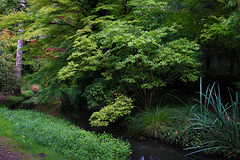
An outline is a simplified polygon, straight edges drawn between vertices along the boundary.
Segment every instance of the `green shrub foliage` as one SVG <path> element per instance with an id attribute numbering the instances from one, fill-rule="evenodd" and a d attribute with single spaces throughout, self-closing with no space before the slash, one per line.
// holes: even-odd
<path id="1" fill-rule="evenodd" d="M 195 51 L 199 49 L 199 45 L 194 42 L 191 42 L 186 39 L 182 38 L 169 41 L 165 41 L 165 38 L 177 32 L 177 26 L 157 28 L 149 31 L 145 30 L 140 26 L 133 25 L 123 22 L 117 21 L 119 22 L 112 22 L 106 25 L 105 29 L 96 34 L 92 34 L 89 36 L 83 35 L 79 35 L 75 42 L 76 51 L 68 58 L 69 62 L 67 66 L 63 67 L 59 72 L 60 79 L 65 79 L 85 72 L 89 70 L 96 71 L 101 71 L 102 76 L 107 80 L 113 79 L 124 85 L 129 89 L 131 89 L 143 99 L 145 100 L 145 106 L 150 107 L 154 90 L 167 84 L 178 77 L 184 81 L 196 81 L 198 72 L 195 68 L 201 64 L 197 62 Z"/>
<path id="2" fill-rule="evenodd" d="M 99 111 L 92 114 L 89 120 L 91 125 L 99 127 L 100 126 L 108 126 L 110 122 L 114 122 L 120 117 L 127 115 L 131 113 L 131 109 L 134 107 L 132 103 L 133 102 L 131 98 L 128 98 L 128 97 L 121 94 L 119 94 L 116 98 L 114 103 L 108 105 L 104 107 Z"/>
<path id="3" fill-rule="evenodd" d="M 11 59 L 12 57 L 11 55 L 3 54 L 1 55 L 0 56 L 0 92 L 11 92 L 11 93 L 19 89 L 21 84 L 20 83 L 19 79 L 16 77 L 16 73 L 15 64 Z"/>
<path id="4" fill-rule="evenodd" d="M 137 95 L 139 99 L 144 101 L 144 107 L 148 107 L 151 108 L 154 94 L 156 90 L 166 85 L 176 79 L 180 79 L 184 81 L 195 81 L 198 77 L 198 70 L 196 69 L 200 64 L 197 60 L 198 55 L 196 52 L 200 46 L 195 42 L 177 36 L 178 30 L 181 27 L 177 25 L 165 26 L 160 23 L 163 18 L 163 13 L 167 14 L 169 12 L 167 9 L 167 3 L 154 0 L 133 0 L 128 3 L 127 7 L 132 7 L 135 16 L 134 20 L 118 20 L 112 21 L 110 20 L 100 21 L 101 19 L 96 19 L 92 23 L 96 23 L 101 26 L 97 32 L 91 29 L 91 26 L 78 30 L 74 44 L 75 51 L 68 58 L 68 64 L 59 71 L 59 76 L 61 80 L 72 79 L 75 77 L 81 77 L 85 72 L 89 71 L 98 72 L 105 80 L 112 80 L 119 83 L 124 87 L 126 91 L 130 91 Z M 141 7 L 143 3 L 145 7 Z"/>
<path id="5" fill-rule="evenodd" d="M 112 103 L 113 102 L 114 94 L 113 90 L 109 89 L 108 87 L 108 83 L 102 79 L 96 79 L 93 83 L 87 86 L 83 94 L 84 97 L 86 98 L 89 110 L 90 109 L 101 109 L 102 107 Z"/>
<path id="6" fill-rule="evenodd" d="M 25 53 L 23 54 L 24 62 L 34 73 L 30 75 L 28 81 L 33 79 L 32 83 L 41 85 L 42 90 L 37 102 L 44 102 L 46 99 L 59 97 L 61 90 L 68 93 L 70 92 L 69 88 L 74 86 L 76 80 L 82 78 L 86 73 L 93 72 L 97 75 L 94 79 L 101 78 L 115 82 L 116 86 L 121 86 L 126 94 L 137 97 L 137 101 L 143 101 L 143 107 L 151 108 L 155 91 L 177 79 L 185 81 L 196 81 L 199 72 L 196 68 L 201 64 L 197 62 L 197 51 L 200 47 L 196 42 L 190 41 L 183 37 L 178 36 L 179 25 L 165 25 L 166 16 L 172 11 L 167 3 L 157 0 L 146 0 L 88 1 L 88 0 L 80 2 L 73 0 L 68 0 L 64 1 L 60 0 L 51 1 L 29 0 L 25 12 L 10 13 L 1 17 L 1 29 L 11 28 L 13 33 L 18 31 L 20 27 L 13 27 L 20 23 L 24 23 L 23 32 L 11 38 L 11 40 L 24 39 L 27 43 L 24 49 Z M 99 108 L 110 103 L 106 101 L 112 98 L 104 97 L 101 92 L 97 100 L 90 96 L 86 96 L 88 102 L 89 108 Z M 87 92 L 90 92 L 92 87 L 96 89 L 98 83 L 88 87 Z M 105 91 L 104 96 L 109 95 Z"/>

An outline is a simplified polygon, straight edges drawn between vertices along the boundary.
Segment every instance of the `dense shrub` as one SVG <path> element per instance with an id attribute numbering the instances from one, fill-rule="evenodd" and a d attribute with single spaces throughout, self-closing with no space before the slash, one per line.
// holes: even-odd
<path id="1" fill-rule="evenodd" d="M 86 98 L 89 110 L 90 109 L 100 109 L 104 106 L 108 105 L 112 103 L 114 99 L 114 93 L 111 89 L 107 88 L 108 82 L 103 79 L 99 78 L 99 79 L 94 80 L 94 82 L 86 87 L 85 92 L 84 90 L 83 96 Z"/>
<path id="2" fill-rule="evenodd" d="M 114 103 L 111 104 L 104 107 L 99 111 L 92 114 L 89 120 L 91 125 L 99 127 L 100 126 L 108 126 L 110 122 L 114 122 L 118 119 L 123 116 L 128 115 L 131 113 L 131 109 L 135 108 L 134 107 L 132 103 L 133 102 L 132 99 L 127 97 L 127 96 L 120 94 L 116 97 L 116 98 Z"/>
<path id="3" fill-rule="evenodd" d="M 100 135 L 87 131 L 82 130 L 68 122 L 64 120 L 60 119 L 55 119 L 49 116 L 44 115 L 40 113 L 31 111 L 12 111 L 5 109 L 1 108 L 0 112 L 3 116 L 11 121 L 14 125 L 14 130 L 21 135 L 33 139 L 40 144 L 48 147 L 56 151 L 61 153 L 67 157 L 79 160 L 88 159 L 88 160 L 92 159 L 96 160 L 101 159 L 127 159 L 131 152 L 129 143 L 122 141 L 123 140 L 113 138 L 111 135 L 105 133 Z"/>
<path id="4" fill-rule="evenodd" d="M 23 98 L 27 98 L 33 95 L 33 91 L 29 90 L 26 91 L 21 93 Z"/>
<path id="5" fill-rule="evenodd" d="M 0 92 L 10 92 L 10 93 L 19 91 L 21 84 L 20 85 L 20 80 L 17 78 L 16 73 L 15 63 L 12 61 L 11 60 L 12 57 L 13 56 L 4 54 L 0 56 Z"/>

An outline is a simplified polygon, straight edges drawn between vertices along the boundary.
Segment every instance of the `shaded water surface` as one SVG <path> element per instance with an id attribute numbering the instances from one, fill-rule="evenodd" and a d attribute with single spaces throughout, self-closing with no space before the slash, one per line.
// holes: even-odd
<path id="1" fill-rule="evenodd" d="M 158 140 L 143 140 L 131 139 L 132 138 L 128 139 L 132 147 L 133 152 L 131 156 L 130 155 L 130 160 L 222 160 L 218 157 L 207 157 L 203 155 L 186 156 L 184 155 L 188 153 L 182 150 L 182 148 L 176 147 L 163 143 Z"/>

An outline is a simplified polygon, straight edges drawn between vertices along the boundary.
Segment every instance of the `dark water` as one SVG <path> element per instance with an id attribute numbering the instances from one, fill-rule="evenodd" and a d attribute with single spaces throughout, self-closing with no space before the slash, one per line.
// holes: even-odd
<path id="1" fill-rule="evenodd" d="M 124 140 L 126 140 L 131 143 L 132 151 L 133 151 L 130 157 L 128 158 L 131 160 L 223 160 L 222 158 L 210 156 L 199 155 L 189 156 L 184 156 L 188 153 L 181 148 L 166 144 L 156 139 L 145 140 L 141 140 L 133 138 L 126 137 L 126 128 L 117 125 L 106 127 L 108 128 L 94 128 L 90 127 L 88 120 L 88 119 L 90 115 L 87 111 L 82 111 L 81 115 L 75 117 L 79 117 L 72 120 L 74 123 L 85 130 L 94 131 L 98 133 L 106 132 L 111 134 L 115 137 L 120 137 Z"/>
<path id="2" fill-rule="evenodd" d="M 150 159 L 148 160 L 183 160 L 187 159 L 181 152 L 181 150 L 177 150 L 174 148 L 170 146 L 159 142 L 155 140 L 147 140 L 143 141 L 134 139 L 129 139 L 129 143 L 130 142 L 132 146 L 133 152 L 130 158 L 131 159 L 135 160 L 139 159 L 144 160 Z"/>
<path id="3" fill-rule="evenodd" d="M 133 151 L 132 156 L 131 154 L 130 160 L 220 160 L 220 158 L 214 157 L 209 157 L 202 155 L 186 156 L 184 155 L 188 153 L 182 150 L 182 148 L 174 147 L 170 145 L 166 144 L 163 143 L 158 140 L 143 140 L 129 139 L 130 144 L 131 143 Z"/>

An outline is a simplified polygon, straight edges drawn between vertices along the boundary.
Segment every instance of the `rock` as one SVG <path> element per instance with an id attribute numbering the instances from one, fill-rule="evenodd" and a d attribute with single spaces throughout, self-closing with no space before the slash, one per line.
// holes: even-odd
<path id="1" fill-rule="evenodd" d="M 7 100 L 6 99 L 6 97 L 2 94 L 0 94 L 0 102 Z"/>

